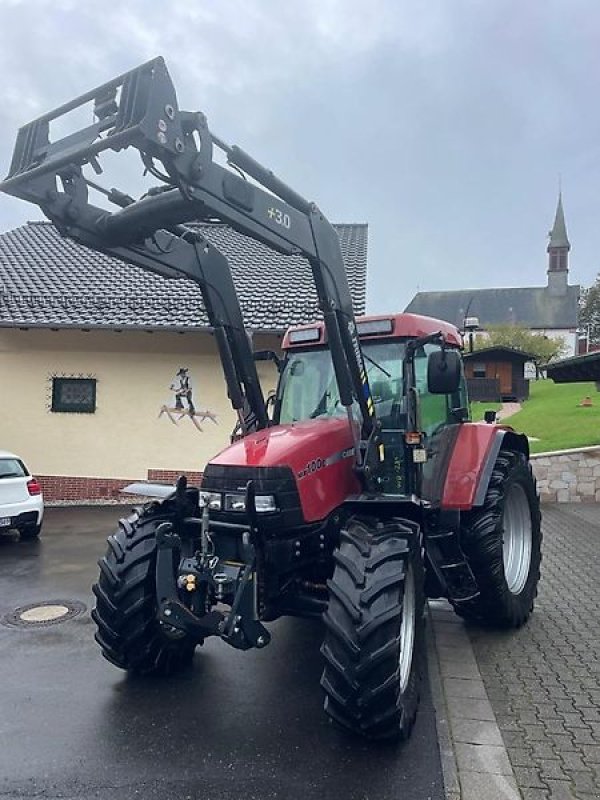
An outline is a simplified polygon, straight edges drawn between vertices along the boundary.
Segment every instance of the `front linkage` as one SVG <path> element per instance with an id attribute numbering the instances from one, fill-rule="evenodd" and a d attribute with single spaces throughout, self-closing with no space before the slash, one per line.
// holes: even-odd
<path id="1" fill-rule="evenodd" d="M 178 480 L 175 496 L 176 512 L 173 520 L 163 522 L 156 528 L 156 598 L 157 618 L 166 633 L 177 635 L 185 634 L 191 640 L 199 642 L 215 634 L 237 649 L 262 648 L 270 642 L 270 634 L 257 618 L 257 587 L 255 538 L 256 530 L 252 523 L 245 527 L 234 553 L 218 554 L 211 534 L 208 505 L 204 506 L 201 517 L 184 516 L 187 504 L 187 480 L 183 477 Z M 251 480 L 246 487 L 245 504 L 250 521 L 255 519 L 253 486 Z M 229 611 L 212 610 L 215 604 L 231 607 Z M 174 563 L 180 553 L 178 569 L 174 570 Z"/>

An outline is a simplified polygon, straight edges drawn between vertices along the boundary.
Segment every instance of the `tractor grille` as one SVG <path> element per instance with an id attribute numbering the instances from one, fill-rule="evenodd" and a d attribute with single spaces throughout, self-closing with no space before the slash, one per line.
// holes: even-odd
<path id="1" fill-rule="evenodd" d="M 258 515 L 261 531 L 269 538 L 292 528 L 296 528 L 304 523 L 297 486 L 292 470 L 287 467 L 245 467 L 208 464 L 203 474 L 202 489 L 207 491 L 240 493 L 245 491 L 248 481 L 253 480 L 256 495 L 274 495 L 278 511 Z M 217 521 L 242 524 L 248 521 L 246 514 L 242 512 L 211 511 L 211 518 Z"/>

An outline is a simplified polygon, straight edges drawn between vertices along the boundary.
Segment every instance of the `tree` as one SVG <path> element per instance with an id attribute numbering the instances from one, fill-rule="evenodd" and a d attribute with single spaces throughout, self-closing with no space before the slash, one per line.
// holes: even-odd
<path id="1" fill-rule="evenodd" d="M 582 291 L 580 299 L 579 322 L 579 326 L 585 333 L 588 340 L 588 344 L 596 345 L 600 344 L 600 273 L 596 278 L 595 283 L 590 287 Z"/>
<path id="2" fill-rule="evenodd" d="M 509 347 L 531 355 L 537 365 L 543 365 L 554 359 L 559 358 L 565 354 L 567 349 L 564 340 L 551 338 L 541 334 L 533 333 L 529 330 L 515 325 L 505 324 L 504 325 L 490 326 L 487 330 L 488 336 L 477 336 L 473 344 L 475 350 L 496 346 Z"/>

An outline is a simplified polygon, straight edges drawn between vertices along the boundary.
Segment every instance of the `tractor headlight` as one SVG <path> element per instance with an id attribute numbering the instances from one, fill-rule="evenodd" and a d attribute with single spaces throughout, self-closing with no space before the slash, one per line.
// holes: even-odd
<path id="1" fill-rule="evenodd" d="M 259 513 L 264 513 L 273 512 L 277 511 L 277 507 L 274 495 L 256 495 L 255 500 L 256 511 Z"/>
<path id="2" fill-rule="evenodd" d="M 245 511 L 246 504 L 245 503 L 245 494 L 225 494 L 224 503 L 224 510 L 227 511 L 237 512 L 241 512 Z"/>
<path id="3" fill-rule="evenodd" d="M 245 494 L 225 494 L 224 503 L 224 510 L 234 512 L 242 512 L 246 510 L 246 498 Z M 277 507 L 274 495 L 255 495 L 255 505 L 257 513 L 265 513 L 277 511 Z"/>
<path id="4" fill-rule="evenodd" d="M 222 502 L 222 498 L 220 493 L 205 491 L 200 491 L 199 496 L 199 501 L 200 507 L 208 506 L 209 510 L 221 510 Z"/>

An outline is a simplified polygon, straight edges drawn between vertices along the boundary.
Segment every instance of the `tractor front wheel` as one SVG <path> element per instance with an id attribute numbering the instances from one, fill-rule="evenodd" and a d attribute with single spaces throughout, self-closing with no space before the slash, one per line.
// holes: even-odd
<path id="1" fill-rule="evenodd" d="M 135 673 L 146 674 L 171 675 L 191 663 L 196 645 L 184 634 L 166 631 L 156 618 L 157 608 L 155 581 L 156 549 L 156 527 L 167 519 L 160 509 L 155 513 L 134 514 L 120 521 L 118 530 L 108 538 L 107 552 L 99 561 L 100 573 L 98 582 L 92 587 L 97 603 L 91 615 L 97 626 L 95 638 L 107 660 L 116 666 Z"/>
<path id="2" fill-rule="evenodd" d="M 364 518 L 353 517 L 341 534 L 339 547 L 334 554 L 335 565 L 333 577 L 329 582 L 329 605 L 324 617 L 326 632 L 322 653 L 326 662 L 321 682 L 326 694 L 325 711 L 333 720 L 355 733 L 371 739 L 395 739 L 408 737 L 416 716 L 424 654 L 424 578 L 419 529 L 410 521 L 394 520 L 385 524 Z"/>
<path id="3" fill-rule="evenodd" d="M 533 609 L 540 573 L 542 532 L 540 510 L 535 481 L 530 465 L 523 453 L 500 449 L 491 477 L 483 505 L 467 513 L 460 531 L 462 548 L 476 580 L 479 592 L 478 596 L 463 603 L 455 603 L 455 610 L 463 617 L 503 628 L 520 627 L 526 620 Z"/>

